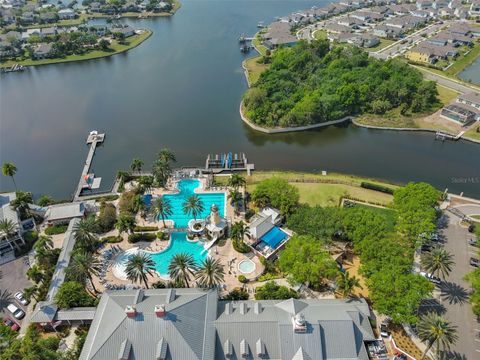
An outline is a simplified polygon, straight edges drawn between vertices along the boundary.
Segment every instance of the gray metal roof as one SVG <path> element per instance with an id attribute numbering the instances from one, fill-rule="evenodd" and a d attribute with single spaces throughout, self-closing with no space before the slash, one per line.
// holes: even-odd
<path id="1" fill-rule="evenodd" d="M 127 341 L 131 346 L 128 358 L 137 360 L 162 358 L 170 359 L 226 359 L 231 352 L 229 359 L 240 359 L 245 351 L 250 358 L 257 359 L 260 353 L 265 354 L 264 358 L 288 360 L 292 359 L 331 360 L 365 360 L 369 359 L 363 341 L 374 340 L 374 335 L 369 322 L 370 312 L 365 300 L 321 300 L 251 301 L 233 302 L 217 300 L 217 291 L 197 289 L 175 289 L 173 297 L 171 289 L 152 289 L 139 292 L 134 290 L 112 291 L 104 293 L 98 307 L 80 357 L 81 360 L 100 359 L 104 360 L 117 359 Z M 306 322 L 306 333 L 298 333 L 294 331 L 292 319 L 296 314 L 302 314 Z M 137 315 L 133 318 L 128 318 L 124 310 L 127 305 L 135 306 Z M 165 317 L 157 317 L 154 310 L 156 305 L 164 305 L 166 312 Z M 229 314 L 225 311 L 228 307 L 232 310 Z"/>
<path id="2" fill-rule="evenodd" d="M 81 202 L 76 202 L 74 203 L 70 203 L 54 205 L 49 206 L 46 212 L 45 217 L 46 221 L 53 221 L 58 220 L 69 219 L 79 217 L 83 217 L 85 213 L 85 205 Z"/>
<path id="3" fill-rule="evenodd" d="M 60 310 L 58 310 L 54 320 L 70 321 L 86 320 L 90 321 L 94 319 L 96 308 L 94 307 L 78 307 L 80 308 L 75 308 Z"/>
<path id="4" fill-rule="evenodd" d="M 33 313 L 32 314 L 30 321 L 34 323 L 45 323 L 52 322 L 54 319 L 58 309 L 58 307 L 54 304 L 48 301 L 42 301 L 37 304 Z"/>

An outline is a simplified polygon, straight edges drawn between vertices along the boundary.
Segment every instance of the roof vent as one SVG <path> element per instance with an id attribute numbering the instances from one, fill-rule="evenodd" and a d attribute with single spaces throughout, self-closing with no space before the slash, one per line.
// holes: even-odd
<path id="1" fill-rule="evenodd" d="M 249 349 L 245 339 L 242 339 L 240 343 L 240 353 L 242 358 L 247 358 L 249 354 Z"/>
<path id="2" fill-rule="evenodd" d="M 227 358 L 231 358 L 233 355 L 233 346 L 230 340 L 228 339 L 227 339 L 224 344 L 223 348 L 225 357 Z"/>
<path id="3" fill-rule="evenodd" d="M 118 356 L 118 360 L 128 360 L 130 357 L 130 353 L 132 345 L 131 344 L 126 338 L 121 344 L 120 346 L 120 350 Z"/>
<path id="4" fill-rule="evenodd" d="M 239 306 L 240 308 L 240 314 L 244 315 L 246 314 L 248 310 L 247 305 L 246 303 L 242 302 L 242 304 L 241 302 Z"/>
<path id="5" fill-rule="evenodd" d="M 132 318 L 134 318 L 136 315 L 136 310 L 135 306 L 131 305 L 127 305 L 125 309 L 125 314 L 126 312 L 127 317 Z"/>
<path id="6" fill-rule="evenodd" d="M 173 302 L 176 298 L 176 293 L 175 289 L 170 288 L 167 293 L 166 298 L 166 303 L 169 304 Z"/>
<path id="7" fill-rule="evenodd" d="M 254 312 L 255 314 L 259 314 L 261 313 L 263 309 L 262 308 L 262 304 L 260 302 L 256 302 L 254 305 Z"/>
<path id="8" fill-rule="evenodd" d="M 259 338 L 257 342 L 256 343 L 256 353 L 258 357 L 262 358 L 266 355 L 266 351 L 264 342 Z"/>
<path id="9" fill-rule="evenodd" d="M 167 314 L 166 313 L 165 305 L 161 304 L 163 305 L 155 305 L 155 313 L 157 317 L 163 317 Z"/>
<path id="10" fill-rule="evenodd" d="M 294 332 L 299 333 L 305 333 L 307 329 L 307 327 L 304 315 L 303 313 L 299 313 L 292 318 L 293 322 Z"/>
<path id="11" fill-rule="evenodd" d="M 233 306 L 230 302 L 225 305 L 225 313 L 228 315 L 232 314 L 233 310 Z"/>
<path id="12" fill-rule="evenodd" d="M 142 289 L 138 289 L 135 294 L 134 301 L 133 299 L 133 304 L 137 304 L 141 302 L 142 302 L 144 294 L 143 290 Z"/>
<path id="13" fill-rule="evenodd" d="M 167 358 L 167 354 L 168 344 L 166 340 L 162 337 L 158 343 L 157 345 L 156 354 L 156 360 L 166 360 Z"/>

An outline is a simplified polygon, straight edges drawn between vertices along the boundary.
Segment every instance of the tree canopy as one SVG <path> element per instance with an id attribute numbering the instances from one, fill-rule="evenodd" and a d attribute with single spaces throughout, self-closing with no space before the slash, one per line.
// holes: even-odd
<path id="1" fill-rule="evenodd" d="M 55 302 L 60 308 L 69 309 L 67 308 L 78 307 L 93 306 L 94 302 L 94 298 L 87 293 L 84 286 L 81 283 L 73 281 L 69 281 L 62 284 L 59 289 L 55 297 Z"/>
<path id="2" fill-rule="evenodd" d="M 299 198 L 299 193 L 297 188 L 289 184 L 286 180 L 274 177 L 262 181 L 258 183 L 252 193 L 252 199 L 258 207 L 272 206 L 280 210 L 283 215 L 288 215 L 298 206 Z"/>
<path id="3" fill-rule="evenodd" d="M 298 293 L 294 290 L 282 285 L 278 285 L 275 281 L 269 281 L 263 285 L 256 288 L 255 299 L 258 300 L 284 300 L 292 298 L 298 298 Z"/>
<path id="4" fill-rule="evenodd" d="M 438 105 L 436 86 L 434 82 L 424 80 L 420 72 L 397 59 L 385 61 L 372 58 L 365 52 L 353 46 L 338 45 L 330 49 L 328 41 L 322 40 L 309 43 L 301 42 L 296 46 L 279 49 L 273 53 L 270 67 L 262 73 L 258 81 L 244 96 L 244 103 L 246 114 L 251 121 L 262 126 L 273 127 L 301 126 L 325 122 L 342 118 L 346 116 L 368 113 L 382 114 L 394 108 L 400 108 L 401 114 L 425 112 Z"/>

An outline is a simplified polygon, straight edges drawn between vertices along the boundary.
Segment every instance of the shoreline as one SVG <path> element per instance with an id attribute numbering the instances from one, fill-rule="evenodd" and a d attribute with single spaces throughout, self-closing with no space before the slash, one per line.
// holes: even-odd
<path id="1" fill-rule="evenodd" d="M 130 45 L 123 49 L 117 51 L 109 52 L 102 51 L 102 54 L 99 54 L 99 56 L 95 56 L 89 57 L 87 52 L 84 58 L 72 59 L 63 58 L 51 59 L 47 62 L 34 64 L 26 64 L 21 61 L 14 64 L 18 64 L 27 67 L 36 67 L 40 66 L 53 65 L 62 63 L 66 63 L 81 62 L 86 61 L 106 58 L 126 52 L 132 50 L 140 45 L 152 36 L 153 31 L 149 29 L 141 29 L 147 33 L 146 37 L 142 39 L 137 43 L 131 46 Z M 14 65 L 8 63 L 0 63 L 0 69 L 5 69 L 9 68 Z M 137 34 L 137 36 L 142 36 L 145 34 Z"/>

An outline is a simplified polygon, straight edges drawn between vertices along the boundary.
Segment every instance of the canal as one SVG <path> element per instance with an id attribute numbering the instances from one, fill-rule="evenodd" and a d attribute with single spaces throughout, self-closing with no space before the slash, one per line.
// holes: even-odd
<path id="1" fill-rule="evenodd" d="M 436 142 L 433 134 L 371 130 L 349 126 L 330 127 L 322 130 L 291 134 L 267 135 L 254 132 L 244 125 L 238 113 L 240 99 L 247 87 L 241 66 L 244 56 L 240 53 L 237 39 L 241 33 L 254 35 L 258 21 L 270 22 L 275 17 L 315 5 L 325 5 L 327 1 L 233 0 L 184 0 L 181 10 L 171 18 L 129 20 L 133 26 L 153 28 L 154 35 L 133 51 L 106 59 L 33 68 L 25 72 L 2 76 L 0 84 L 0 161 L 13 161 L 19 169 L 16 180 L 20 188 L 60 198 L 68 198 L 73 193 L 87 153 L 85 137 L 91 129 L 107 132 L 105 144 L 97 149 L 93 165 L 96 175 L 103 177 L 103 188 L 109 187 L 117 170 L 128 168 L 132 158 L 139 157 L 149 166 L 160 149 L 169 146 L 176 154 L 180 165 L 203 165 L 207 153 L 244 151 L 258 169 L 325 170 L 376 177 L 396 182 L 427 181 L 440 188 L 480 197 L 480 146 L 469 142 Z M 1 176 L 0 191 L 12 189 L 11 180 Z"/>

